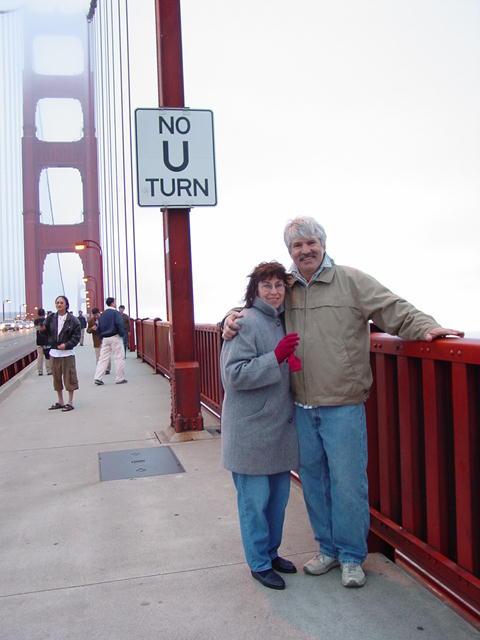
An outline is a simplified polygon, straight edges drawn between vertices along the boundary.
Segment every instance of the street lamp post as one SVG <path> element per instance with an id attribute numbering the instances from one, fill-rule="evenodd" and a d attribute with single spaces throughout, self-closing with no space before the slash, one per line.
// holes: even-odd
<path id="1" fill-rule="evenodd" d="M 5 322 L 5 304 L 7 304 L 13 302 L 9 299 L 6 299 L 2 300 L 2 321 Z"/>
<path id="2" fill-rule="evenodd" d="M 103 307 L 104 290 L 103 285 L 103 256 L 101 247 L 99 243 L 93 240 L 87 239 L 75 244 L 75 251 L 82 251 L 89 248 L 97 250 L 99 255 L 100 284 L 99 295 L 100 299 L 99 302 L 99 306 Z M 95 280 L 92 276 L 86 276 L 87 278 L 91 278 Z M 98 292 L 98 287 L 96 287 L 96 288 Z"/>

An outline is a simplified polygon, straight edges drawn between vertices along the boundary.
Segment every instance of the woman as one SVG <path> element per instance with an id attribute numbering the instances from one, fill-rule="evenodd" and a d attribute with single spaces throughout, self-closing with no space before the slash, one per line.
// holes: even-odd
<path id="1" fill-rule="evenodd" d="M 55 303 L 57 312 L 51 315 L 46 319 L 45 326 L 52 364 L 52 368 L 54 389 L 57 393 L 57 401 L 48 408 L 52 410 L 60 410 L 64 412 L 73 410 L 73 392 L 78 389 L 78 381 L 76 369 L 75 357 L 73 349 L 80 342 L 81 329 L 79 321 L 73 314 L 68 312 L 69 302 L 65 296 L 61 295 L 56 298 Z M 65 404 L 63 398 L 63 387 L 68 391 L 69 401 Z"/>
<path id="2" fill-rule="evenodd" d="M 296 567 L 289 561 L 277 556 L 281 541 L 285 510 L 290 491 L 290 471 L 298 467 L 298 446 L 293 416 L 294 412 L 289 383 L 289 360 L 293 370 L 299 370 L 299 360 L 293 355 L 299 340 L 298 334 L 285 334 L 282 317 L 287 275 L 283 266 L 277 262 L 260 263 L 250 275 L 245 297 L 245 308 L 238 322 L 242 327 L 235 340 L 224 343 L 221 354 L 221 372 L 225 393 L 222 411 L 222 449 L 224 466 L 231 471 L 236 488 L 241 532 L 246 559 L 253 577 L 269 588 L 285 589 L 285 581 L 275 572 L 296 573 Z"/>

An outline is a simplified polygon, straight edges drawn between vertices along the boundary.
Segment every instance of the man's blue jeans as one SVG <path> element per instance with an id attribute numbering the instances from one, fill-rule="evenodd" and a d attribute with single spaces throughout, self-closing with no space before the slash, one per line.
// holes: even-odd
<path id="1" fill-rule="evenodd" d="M 252 475 L 240 474 L 233 472 L 232 476 L 237 490 L 237 500 L 241 533 L 246 560 L 251 570 L 257 572 L 272 568 L 272 560 L 278 556 L 278 549 L 281 543 L 285 511 L 289 496 L 290 488 L 290 473 L 286 472 L 270 475 Z"/>
<path id="2" fill-rule="evenodd" d="M 368 483 L 366 474 L 367 454 L 366 422 L 364 404 L 339 406 L 326 406 L 307 409 L 296 406 L 296 425 L 299 439 L 300 459 L 300 473 L 307 510 L 315 538 L 319 544 L 321 552 L 344 563 L 350 562 L 362 563 L 367 554 L 367 538 L 369 527 Z"/>

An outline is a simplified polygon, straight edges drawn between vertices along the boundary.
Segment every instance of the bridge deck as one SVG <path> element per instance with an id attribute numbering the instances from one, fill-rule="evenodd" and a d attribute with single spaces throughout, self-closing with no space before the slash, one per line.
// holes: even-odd
<path id="1" fill-rule="evenodd" d="M 193 441 L 169 442 L 186 472 L 123 480 L 99 481 L 98 453 L 161 447 L 155 431 L 165 443 L 169 436 L 169 384 L 130 353 L 127 362 L 128 385 L 115 386 L 108 376 L 104 387 L 93 386 L 94 351 L 89 344 L 76 350 L 80 382 L 73 413 L 46 411 L 55 398 L 50 376 L 37 377 L 34 364 L 0 390 L 0 499 L 2 506 L 0 533 L 0 638 L 7 640 L 83 640 L 87 638 L 193 640 L 275 638 L 279 640 L 380 639 L 464 640 L 478 638 L 478 632 L 417 582 L 381 555 L 373 554 L 367 559 L 368 584 L 361 590 L 346 590 L 340 585 L 338 569 L 322 577 L 288 576 L 284 593 L 267 590 L 251 579 L 242 555 L 232 482 L 221 466 L 214 418 L 206 416 L 209 431 Z M 316 549 L 307 521 L 300 488 L 294 486 L 288 510 L 282 553 L 300 566 Z"/>

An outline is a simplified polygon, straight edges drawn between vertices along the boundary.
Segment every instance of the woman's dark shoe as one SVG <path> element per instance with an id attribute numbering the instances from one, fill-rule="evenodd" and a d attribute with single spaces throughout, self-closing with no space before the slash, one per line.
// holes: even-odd
<path id="1" fill-rule="evenodd" d="M 266 570 L 257 572 L 251 571 L 252 577 L 260 582 L 264 586 L 268 588 L 279 590 L 285 589 L 285 583 L 283 579 L 276 573 L 271 568 Z"/>
<path id="2" fill-rule="evenodd" d="M 272 568 L 279 572 L 286 573 L 296 573 L 297 569 L 295 565 L 287 559 L 278 556 L 272 560 Z"/>

